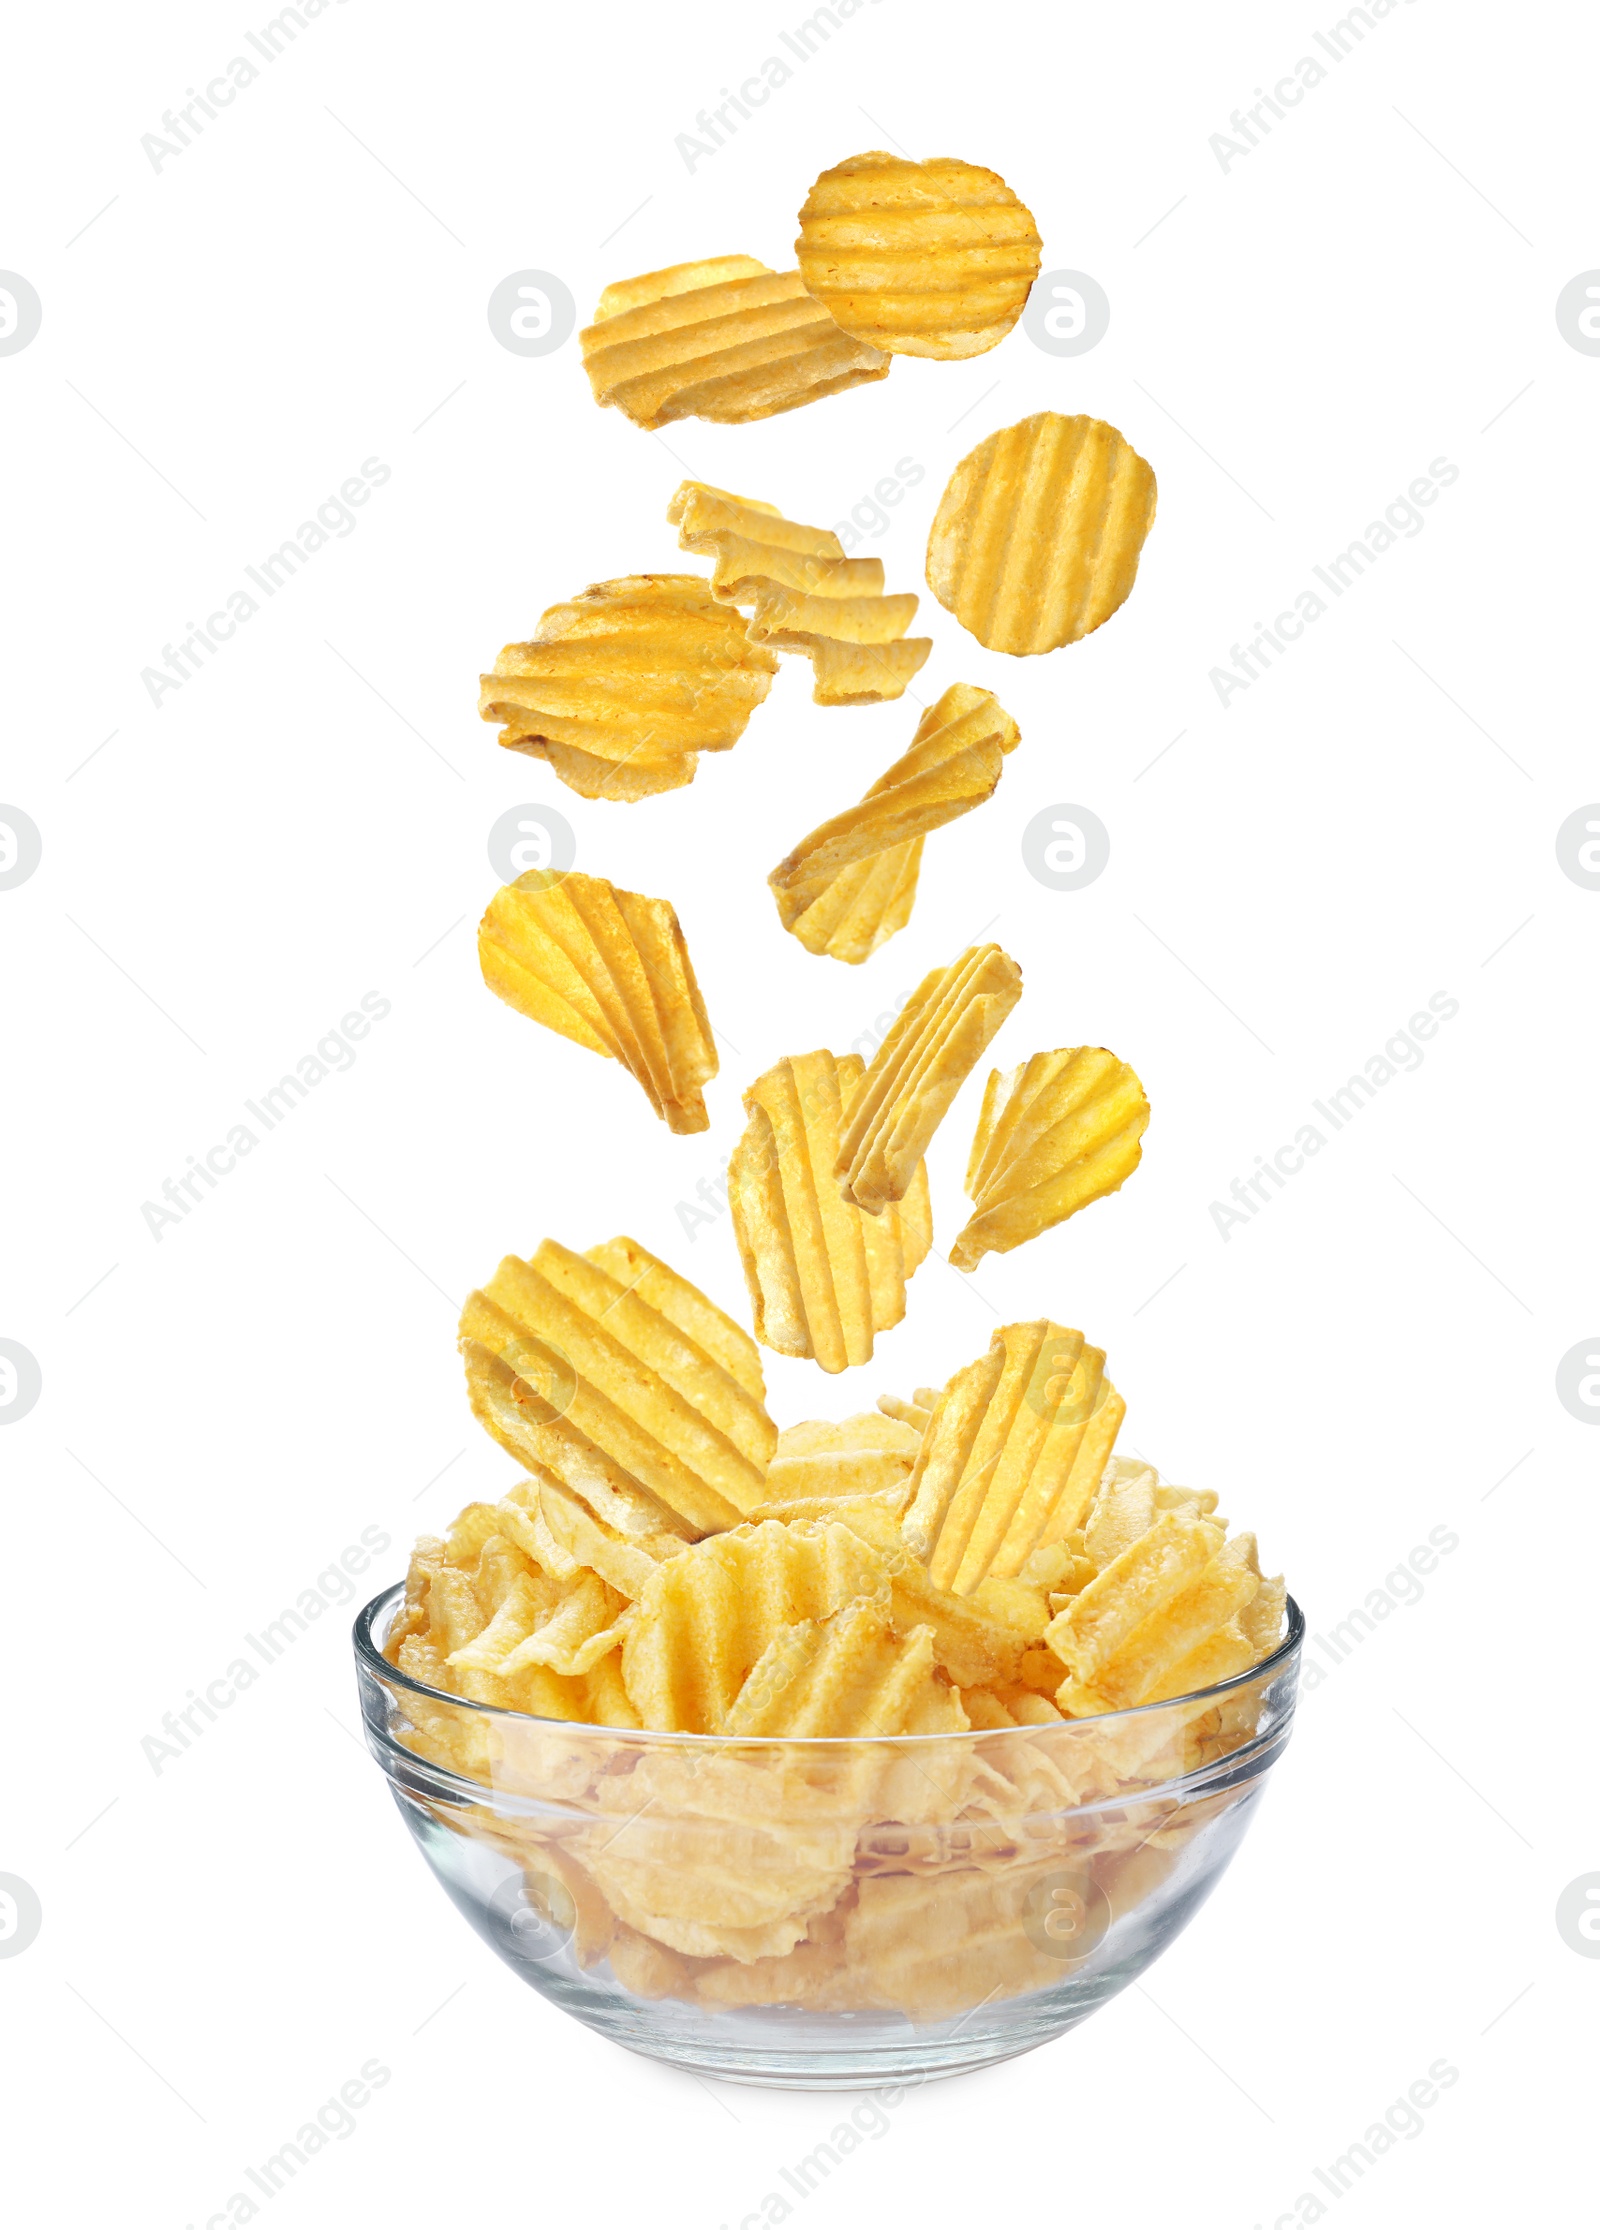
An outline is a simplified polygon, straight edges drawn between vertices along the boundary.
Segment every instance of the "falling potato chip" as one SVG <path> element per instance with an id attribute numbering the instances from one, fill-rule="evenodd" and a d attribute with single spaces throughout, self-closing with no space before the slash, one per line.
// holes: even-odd
<path id="1" fill-rule="evenodd" d="M 908 921 L 915 896 L 924 835 L 986 802 L 1000 781 L 1004 758 L 1020 741 L 1020 730 L 989 691 L 956 683 L 922 714 L 910 747 L 855 805 L 812 831 L 768 877 L 783 924 L 807 949 L 853 964 L 863 961 Z"/>
<path id="2" fill-rule="evenodd" d="M 720 1733 L 751 1669 L 781 1630 L 804 1621 L 826 1618 L 856 1597 L 883 1587 L 882 1564 L 869 1545 L 843 1523 L 765 1523 L 721 1532 L 659 1566 L 639 1600 L 623 1652 L 624 1679 L 643 1724 L 667 1732 Z"/>
<path id="3" fill-rule="evenodd" d="M 635 424 L 650 430 L 688 416 L 732 424 L 762 419 L 888 375 L 890 357 L 844 333 L 822 305 L 809 294 L 799 271 L 777 273 L 750 257 L 730 256 L 674 266 L 609 286 L 601 296 L 594 322 L 579 334 L 583 361 L 597 404 L 618 406 Z"/>
<path id="4" fill-rule="evenodd" d="M 939 601 L 985 647 L 1019 656 L 1046 652 L 1081 639 L 1115 613 L 1132 589 L 1142 546 L 1155 516 L 1156 489 L 1153 471 L 1113 427 L 1095 419 L 1042 412 L 987 437 L 956 467 L 938 505 L 927 549 L 927 583 Z"/>
<path id="5" fill-rule="evenodd" d="M 877 150 L 851 158 L 818 176 L 800 213 L 796 254 L 804 284 L 844 330 L 888 352 L 949 360 L 974 356 L 997 345 L 1019 318 L 1040 266 L 1041 242 L 1031 214 L 997 173 L 950 157 L 915 163 Z"/>
<path id="6" fill-rule="evenodd" d="M 502 746 L 545 759 L 567 785 L 586 797 L 629 802 L 692 782 L 699 752 L 727 750 L 739 740 L 777 671 L 777 662 L 694 575 L 644 575 L 602 582 L 544 612 L 532 642 L 508 644 L 498 656 L 493 673 L 481 677 L 480 717 L 502 725 Z"/>
<path id="7" fill-rule="evenodd" d="M 934 1674 L 933 1637 L 928 1627 L 915 1627 L 902 1639 L 895 1637 L 886 1602 L 862 1595 L 823 1619 L 796 1623 L 780 1629 L 754 1664 L 726 1717 L 722 1731 L 730 1736 L 813 1738 L 899 1735 L 924 1718 L 929 1697 L 943 1698 L 950 1732 L 967 1723 L 953 1691 Z"/>
<path id="8" fill-rule="evenodd" d="M 902 1530 L 912 1552 L 926 1562 L 935 1583 L 965 1596 L 1015 1583 L 1039 1547 L 1076 1529 L 1097 1492 L 1125 1407 L 1103 1374 L 1104 1354 L 1085 1345 L 1082 1333 L 1045 1320 L 1006 1326 L 994 1335 L 986 1355 L 958 1372 L 936 1402 L 920 1450 Z"/>
<path id="9" fill-rule="evenodd" d="M 1007 1252 L 1116 1190 L 1139 1164 L 1150 1109 L 1142 1084 L 1132 1069 L 1103 1048 L 1081 1047 L 1037 1054 L 1008 1073 L 991 1071 L 971 1151 L 965 1189 L 976 1211 L 950 1248 L 950 1262 L 959 1269 L 973 1270 L 987 1252 Z"/>
<path id="10" fill-rule="evenodd" d="M 630 1240 L 616 1240 L 584 1257 L 547 1239 L 529 1261 L 507 1256 L 488 1285 L 468 1298 L 459 1330 L 473 1408 L 492 1435 L 530 1470 L 545 1469 L 598 1518 L 637 1545 L 663 1533 L 694 1534 L 738 1524 L 744 1511 L 760 1500 L 777 1430 L 765 1411 L 758 1352 L 745 1334 L 698 1292 Z"/>
<path id="11" fill-rule="evenodd" d="M 713 557 L 712 596 L 719 601 L 751 609 L 748 634 L 753 645 L 808 654 L 813 665 L 813 701 L 819 704 L 877 703 L 899 697 L 931 652 L 931 639 L 905 636 L 920 599 L 913 593 L 886 595 L 881 559 L 848 559 L 833 531 L 788 520 L 772 506 L 702 483 L 686 480 L 674 494 L 666 518 L 679 527 L 680 548 Z"/>
<path id="12" fill-rule="evenodd" d="M 622 1062 L 641 1085 L 655 1110 L 676 1134 L 703 1131 L 710 1124 L 700 1087 L 719 1070 L 711 1028 L 672 903 L 619 889 L 604 879 L 535 869 L 497 890 L 479 926 L 480 969 L 489 988 L 518 1011 L 584 1047 Z"/>
<path id="13" fill-rule="evenodd" d="M 875 1214 L 906 1195 L 928 1145 L 951 1101 L 1021 994 L 1021 969 L 996 944 L 972 946 L 948 967 L 931 971 L 906 1003 L 849 1102 L 835 1170 L 847 1200 Z"/>
<path id="14" fill-rule="evenodd" d="M 933 1239 L 925 1170 L 919 1164 L 898 1204 L 874 1218 L 842 1198 L 832 1175 L 840 1143 L 841 1107 L 861 1082 L 862 1061 L 821 1051 L 782 1060 L 750 1086 L 743 1097 L 750 1119 L 729 1163 L 729 1203 L 750 1294 L 757 1338 L 776 1352 L 813 1359 L 832 1374 L 871 1358 L 875 1334 L 898 1324 L 905 1313 L 905 1283 L 924 1258 Z"/>

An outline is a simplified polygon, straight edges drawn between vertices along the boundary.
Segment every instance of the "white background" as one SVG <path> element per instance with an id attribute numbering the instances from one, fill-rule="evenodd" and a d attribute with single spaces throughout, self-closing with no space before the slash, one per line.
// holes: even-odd
<path id="1" fill-rule="evenodd" d="M 1600 367 L 1557 332 L 1558 290 L 1600 260 L 1588 12 L 1409 0 L 1226 173 L 1207 141 L 1306 53 L 1335 8 L 868 5 L 693 174 L 673 144 L 808 11 L 727 5 L 596 10 L 341 1 L 158 174 L 139 140 L 245 46 L 245 9 L 32 9 L 10 32 L 0 260 L 39 290 L 42 332 L 0 365 L 9 707 L 1 795 L 42 829 L 43 865 L 0 903 L 7 1067 L 0 1331 L 38 1357 L 43 1395 L 3 1436 L 8 1757 L 0 1861 L 42 1900 L 39 1939 L 0 1967 L 6 2164 L 26 2219 L 199 2227 L 369 2058 L 391 2079 L 270 2208 L 274 2220 L 743 2222 L 842 2115 L 828 2098 L 705 2086 L 617 2051 L 547 2007 L 473 1939 L 426 1874 L 355 1734 L 349 1610 L 336 1608 L 159 1775 L 140 1744 L 369 1526 L 391 1537 L 369 1584 L 398 1575 L 409 1538 L 512 1475 L 465 1409 L 452 1337 L 459 1300 L 508 1251 L 631 1233 L 745 1312 L 727 1217 L 686 1237 L 675 1207 L 724 1164 L 745 1083 L 782 1053 L 852 1040 L 982 930 L 1020 960 L 1028 987 L 994 1054 L 1104 1042 L 1138 1067 L 1154 1107 L 1143 1166 L 1120 1196 L 967 1280 L 930 1258 L 904 1323 L 848 1381 L 770 1360 L 775 1415 L 844 1414 L 954 1369 L 1002 1318 L 1051 1313 L 1102 1342 L 1131 1407 L 1125 1442 L 1225 1498 L 1325 1632 L 1438 1526 L 1460 1545 L 1320 1683 L 1239 1860 L 1191 1931 L 1139 1987 L 1064 2041 L 992 2073 L 923 2089 L 797 2213 L 852 2226 L 914 2209 L 1213 2226 L 1295 2221 L 1298 2193 L 1370 2224 L 1557 2218 L 1579 2157 L 1580 2055 L 1600 1976 L 1556 1931 L 1557 1895 L 1600 1862 L 1587 1722 L 1599 1435 L 1556 1400 L 1557 1362 L 1595 1332 L 1594 991 L 1600 900 L 1560 872 L 1555 830 L 1600 792 L 1593 710 L 1595 399 Z M 919 587 L 926 529 L 948 470 L 984 434 L 1043 406 L 1110 418 L 1156 468 L 1161 508 L 1130 605 L 1083 646 L 1025 662 L 983 652 L 925 595 L 925 698 L 957 678 L 993 686 L 1024 731 L 993 804 L 930 841 L 912 924 L 861 970 L 811 957 L 779 930 L 763 875 L 803 832 L 853 799 L 908 742 L 916 705 L 822 713 L 790 660 L 743 742 L 670 798 L 587 804 L 474 718 L 477 673 L 587 581 L 679 564 L 664 505 L 685 471 L 831 523 L 907 456 L 926 473 L 878 540 L 891 588 Z M 576 347 L 525 360 L 490 335 L 488 293 L 524 266 L 561 275 L 586 318 L 603 283 L 692 256 L 744 251 L 786 266 L 799 202 L 823 166 L 883 144 L 998 167 L 1037 214 L 1046 267 L 1093 273 L 1113 304 L 1108 337 L 1075 360 L 1012 337 L 965 365 L 897 361 L 889 380 L 759 426 L 641 432 L 591 403 Z M 491 822 L 520 803 L 553 804 L 577 830 L 579 866 L 676 902 L 722 1046 L 709 1136 L 672 1139 L 627 1077 L 500 1007 L 475 970 Z M 392 469 L 357 520 L 158 710 L 139 674 L 371 456 Z M 1207 674 L 1440 456 L 1460 478 L 1265 679 L 1221 708 Z M 358 1053 L 158 1242 L 140 1211 L 370 990 L 393 1003 Z M 1439 991 L 1460 1013 L 1324 1152 L 1224 1243 L 1209 1210 Z M 1112 832 L 1109 870 L 1081 894 L 1045 890 L 1021 866 L 1022 827 L 1061 802 L 1089 805 Z M 1344 2200 L 1313 2179 L 1440 2058 L 1459 2079 Z M 956 1231 L 974 1081 L 931 1153 L 939 1244 Z"/>

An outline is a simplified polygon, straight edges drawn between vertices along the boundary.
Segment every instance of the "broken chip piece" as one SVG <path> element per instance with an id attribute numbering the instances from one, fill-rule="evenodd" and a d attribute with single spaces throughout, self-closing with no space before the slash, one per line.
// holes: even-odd
<path id="1" fill-rule="evenodd" d="M 1008 1252 L 1119 1188 L 1139 1163 L 1151 1110 L 1136 1072 L 1104 1048 L 1078 1047 L 1036 1054 L 1008 1073 L 990 1072 L 965 1181 L 975 1211 L 950 1248 L 949 1260 L 958 1269 L 971 1270 L 988 1252 Z"/>
<path id="2" fill-rule="evenodd" d="M 1015 325 L 1039 271 L 1042 242 L 1030 212 L 996 172 L 950 157 L 917 162 L 876 150 L 846 160 L 818 176 L 800 212 L 796 255 L 806 288 L 848 333 L 889 353 L 951 360 L 991 350 Z"/>
<path id="3" fill-rule="evenodd" d="M 999 782 L 1004 759 L 1020 740 L 1020 730 L 989 691 L 957 682 L 923 712 L 910 747 L 855 805 L 812 830 L 768 878 L 784 925 L 808 950 L 855 964 L 864 960 L 909 920 L 916 892 L 923 836 L 988 800 Z"/>
<path id="4" fill-rule="evenodd" d="M 807 654 L 813 665 L 813 701 L 820 704 L 865 704 L 897 699 L 931 652 L 931 639 L 905 636 L 920 599 L 913 593 L 885 595 L 882 560 L 847 558 L 836 533 L 787 519 L 772 506 L 699 482 L 685 481 L 672 497 L 666 517 L 679 527 L 679 547 L 714 558 L 711 592 L 718 601 L 750 608 L 749 635 L 754 644 Z"/>
<path id="5" fill-rule="evenodd" d="M 1153 471 L 1114 427 L 1093 418 L 1041 412 L 988 436 L 958 464 L 940 499 L 928 542 L 926 576 L 933 594 L 982 645 L 1015 656 L 1035 655 L 1079 640 L 1101 625 L 1124 603 L 1134 584 L 1141 550 L 1155 516 L 1156 486 Z"/>

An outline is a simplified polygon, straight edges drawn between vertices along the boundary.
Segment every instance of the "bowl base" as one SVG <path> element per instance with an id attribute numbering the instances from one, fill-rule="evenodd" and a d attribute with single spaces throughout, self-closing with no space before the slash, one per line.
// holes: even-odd
<path id="1" fill-rule="evenodd" d="M 1023 2055 L 1062 2034 L 1076 2022 L 1021 2042 L 996 2040 L 974 2045 L 953 2043 L 920 2051 L 913 2047 L 851 2055 L 830 2047 L 809 2065 L 804 2054 L 743 2055 L 736 2061 L 716 2050 L 695 2054 L 618 2037 L 628 2050 L 697 2077 L 749 2087 L 825 2093 L 917 2088 L 929 2081 L 971 2073 Z"/>

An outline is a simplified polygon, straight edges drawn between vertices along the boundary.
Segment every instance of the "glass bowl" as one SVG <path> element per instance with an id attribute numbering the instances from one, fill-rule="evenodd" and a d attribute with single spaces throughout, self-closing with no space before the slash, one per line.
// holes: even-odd
<path id="1" fill-rule="evenodd" d="M 786 1740 L 662 1734 L 580 1726 L 465 1701 L 408 1679 L 380 1654 L 402 1587 L 377 1596 L 354 1622 L 355 1652 L 366 1736 L 413 1837 L 447 1894 L 499 1956 L 547 1999 L 617 2043 L 692 2072 L 750 2084 L 848 2090 L 960 2072 L 1009 2058 L 1064 2033 L 1137 1978 L 1188 1923 L 1232 1857 L 1291 1729 L 1305 1623 L 1291 1598 L 1285 1640 L 1259 1667 L 1190 1697 L 1077 1721 L 918 1737 Z"/>

